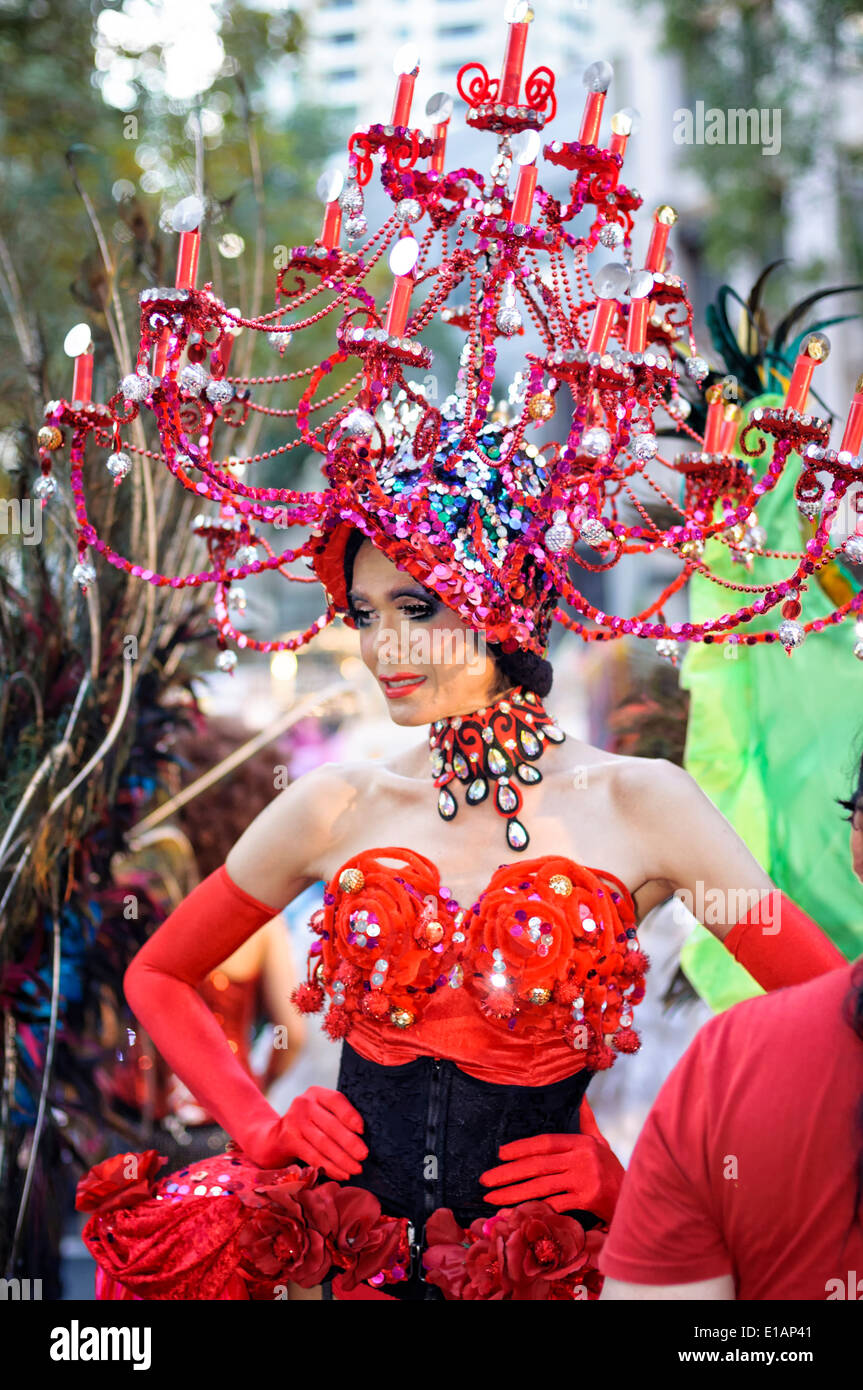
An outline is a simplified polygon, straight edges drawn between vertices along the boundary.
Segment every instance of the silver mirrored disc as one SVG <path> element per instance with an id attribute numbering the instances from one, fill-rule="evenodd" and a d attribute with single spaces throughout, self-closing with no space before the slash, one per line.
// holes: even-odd
<path id="1" fill-rule="evenodd" d="M 64 351 L 70 358 L 78 357 L 89 350 L 92 340 L 92 334 L 89 326 L 85 323 L 79 323 L 69 330 L 64 340 Z"/>
<path id="2" fill-rule="evenodd" d="M 595 93 L 606 92 L 613 78 L 614 72 L 612 64 L 605 60 L 599 60 L 589 65 L 585 70 L 583 76 L 583 84 L 590 91 Z"/>
<path id="3" fill-rule="evenodd" d="M 202 199 L 196 195 L 192 195 L 181 200 L 175 206 L 171 214 L 171 222 L 175 231 L 179 233 L 193 231 L 199 227 L 204 215 L 204 204 Z"/>
<path id="4" fill-rule="evenodd" d="M 511 140 L 512 155 L 518 164 L 523 165 L 532 163 L 538 156 L 541 146 L 541 138 L 539 132 L 535 130 L 525 130 L 514 135 Z"/>
<path id="5" fill-rule="evenodd" d="M 630 283 L 630 271 L 625 264 L 617 262 L 610 262 L 598 270 L 594 280 L 594 287 L 598 297 L 604 299 L 623 299 L 628 292 Z"/>
<path id="6" fill-rule="evenodd" d="M 646 297 L 652 289 L 654 281 L 653 273 L 646 269 L 640 269 L 632 272 L 629 288 L 630 299 L 638 299 Z"/>
<path id="7" fill-rule="evenodd" d="M 443 124 L 451 118 L 454 107 L 454 100 L 447 92 L 439 91 L 430 97 L 425 107 L 426 115 L 436 124 Z"/>
<path id="8" fill-rule="evenodd" d="M 324 171 L 318 179 L 316 187 L 317 195 L 322 202 L 327 203 L 337 201 L 343 189 L 345 180 L 342 171 L 338 169 L 330 169 Z"/>

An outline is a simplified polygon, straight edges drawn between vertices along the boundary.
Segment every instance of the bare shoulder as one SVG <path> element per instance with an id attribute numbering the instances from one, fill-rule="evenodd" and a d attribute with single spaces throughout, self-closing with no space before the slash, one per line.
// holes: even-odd
<path id="1" fill-rule="evenodd" d="M 619 756 L 610 769 L 610 782 L 613 795 L 622 812 L 632 811 L 641 817 L 646 813 L 660 813 L 683 809 L 704 795 L 695 780 L 687 770 L 668 759 L 625 756 Z"/>

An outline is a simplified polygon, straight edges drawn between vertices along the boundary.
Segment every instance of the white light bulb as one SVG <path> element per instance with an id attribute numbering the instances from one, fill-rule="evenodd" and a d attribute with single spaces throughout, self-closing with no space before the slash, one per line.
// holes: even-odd
<path id="1" fill-rule="evenodd" d="M 92 336 L 90 328 L 86 323 L 79 323 L 68 332 L 64 340 L 64 352 L 70 357 L 75 358 L 88 351 L 92 342 Z"/>

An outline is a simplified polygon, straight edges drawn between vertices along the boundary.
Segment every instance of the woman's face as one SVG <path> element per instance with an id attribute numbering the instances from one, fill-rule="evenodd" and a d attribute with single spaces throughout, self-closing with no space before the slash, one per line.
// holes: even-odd
<path id="1" fill-rule="evenodd" d="M 486 654 L 483 634 L 468 626 L 432 592 L 397 567 L 368 541 L 364 541 L 356 555 L 349 597 L 351 614 L 359 628 L 362 659 L 382 688 L 391 718 L 397 724 L 409 726 L 426 724 L 443 717 L 471 712 L 490 703 L 506 686 L 491 655 Z"/>

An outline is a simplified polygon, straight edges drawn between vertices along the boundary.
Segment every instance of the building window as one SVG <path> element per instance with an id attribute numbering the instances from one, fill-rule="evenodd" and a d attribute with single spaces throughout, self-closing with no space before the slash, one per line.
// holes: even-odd
<path id="1" fill-rule="evenodd" d="M 453 39 L 462 39 L 475 36 L 478 32 L 479 28 L 478 24 L 473 23 L 471 24 L 460 24 L 444 25 L 439 28 L 439 37 L 442 41 Z"/>
<path id="2" fill-rule="evenodd" d="M 333 84 L 342 84 L 356 81 L 358 77 L 358 70 L 354 68 L 346 68 L 333 70 L 325 74 L 326 80 Z"/>
<path id="3" fill-rule="evenodd" d="M 335 46 L 343 46 L 352 44 L 357 41 L 355 32 L 343 32 L 327 36 L 326 41 Z"/>

